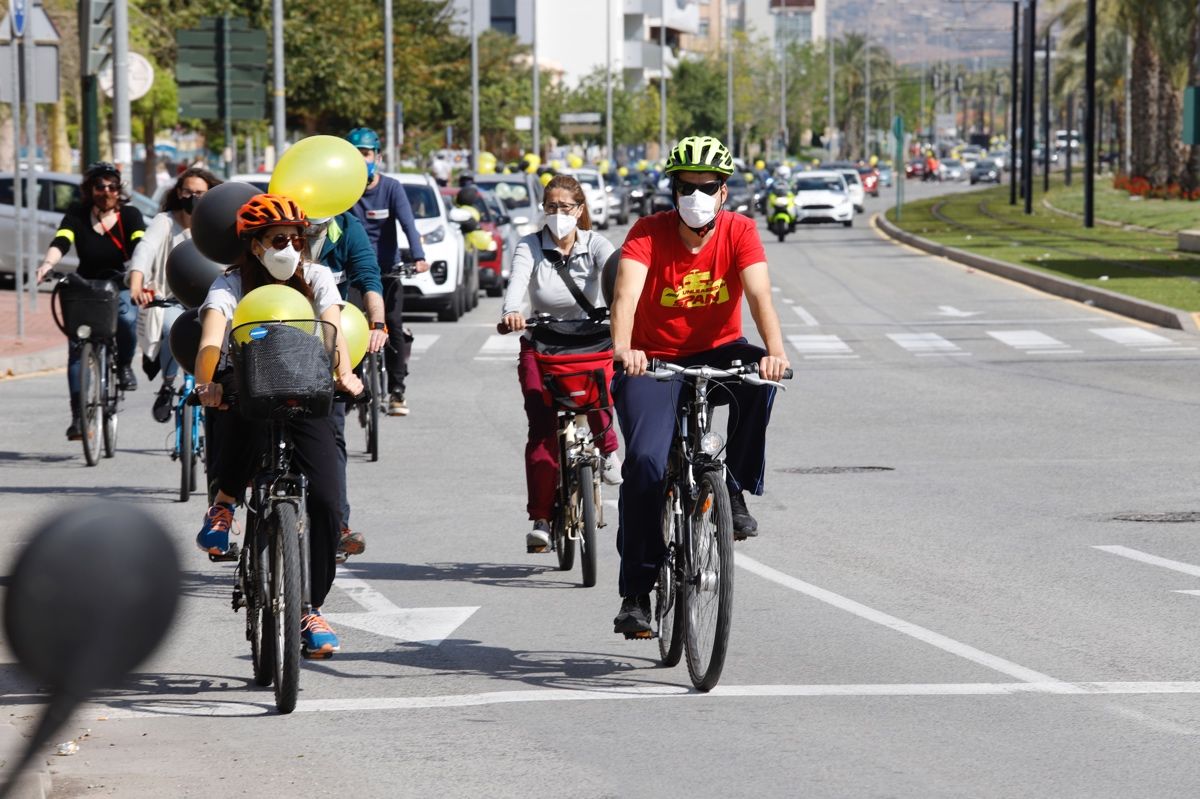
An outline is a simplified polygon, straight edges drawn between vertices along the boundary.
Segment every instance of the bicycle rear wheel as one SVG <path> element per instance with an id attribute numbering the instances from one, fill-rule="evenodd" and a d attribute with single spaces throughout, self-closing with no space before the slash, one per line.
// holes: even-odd
<path id="1" fill-rule="evenodd" d="M 105 458 L 113 458 L 116 451 L 118 428 L 118 375 L 110 360 L 105 387 L 103 409 L 103 442 Z M 111 359 L 114 353 L 110 350 L 105 353 L 107 359 Z"/>
<path id="2" fill-rule="evenodd" d="M 180 479 L 179 502 L 187 502 L 190 498 L 191 493 L 194 489 L 195 477 L 194 471 L 195 467 L 193 440 L 193 418 L 196 408 L 184 404 L 182 412 L 176 417 L 180 426 L 179 445 Z"/>
<path id="3" fill-rule="evenodd" d="M 683 539 L 678 528 L 681 517 L 675 513 L 675 498 L 677 489 L 672 488 L 665 495 L 661 528 L 665 550 L 665 556 L 660 567 L 656 592 L 655 618 L 658 630 L 659 650 L 663 665 L 669 667 L 677 665 L 682 657 L 684 632 L 683 611 L 683 601 L 680 595 L 680 586 L 676 576 L 676 557 L 682 556 L 678 544 Z"/>
<path id="4" fill-rule="evenodd" d="M 294 503 L 287 501 L 275 502 L 269 525 L 271 565 L 269 607 L 273 614 L 275 661 L 275 698 L 277 710 L 283 715 L 294 711 L 298 695 L 301 648 L 301 570 L 299 541 L 298 512 Z"/>
<path id="5" fill-rule="evenodd" d="M 596 523 L 599 498 L 599 485 L 591 464 L 584 464 L 579 468 L 576 500 L 580 525 L 580 536 L 579 545 L 583 587 L 594 587 L 597 580 Z"/>
<path id="6" fill-rule="evenodd" d="M 710 691 L 719 680 L 726 658 L 731 621 L 733 597 L 733 538 L 730 502 L 727 488 L 720 473 L 709 471 L 701 476 L 698 496 L 690 510 L 689 554 L 684 588 L 686 629 L 685 646 L 689 673 L 694 686 L 701 691 Z"/>
<path id="7" fill-rule="evenodd" d="M 245 546 L 239 565 L 241 572 L 243 593 L 247 618 L 247 638 L 250 642 L 254 680 L 257 686 L 265 687 L 273 684 L 276 668 L 275 627 L 270 598 L 270 552 L 267 539 L 256 522 L 256 516 L 248 512 Z"/>
<path id="8" fill-rule="evenodd" d="M 87 466 L 95 466 L 99 463 L 101 444 L 101 421 L 103 414 L 102 376 L 99 355 L 93 343 L 86 341 L 80 345 L 80 375 L 79 406 L 81 434 L 84 455 Z"/>

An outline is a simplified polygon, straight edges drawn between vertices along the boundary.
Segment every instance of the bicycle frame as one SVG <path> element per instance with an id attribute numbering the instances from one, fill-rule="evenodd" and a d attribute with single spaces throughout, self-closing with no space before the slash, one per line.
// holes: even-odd
<path id="1" fill-rule="evenodd" d="M 182 387 L 179 394 L 179 399 L 176 404 L 174 449 L 172 455 L 173 460 L 183 457 L 182 446 L 183 421 L 188 402 L 195 389 L 195 378 L 190 374 L 185 373 Z M 197 412 L 192 415 L 192 434 L 191 438 L 195 452 L 199 454 L 201 450 L 202 434 L 204 427 L 204 413 L 202 407 L 197 406 Z"/>
<path id="2" fill-rule="evenodd" d="M 574 541 L 579 539 L 579 521 L 575 516 L 575 505 L 571 500 L 576 475 L 580 466 L 586 463 L 593 466 L 593 474 L 600 475 L 602 467 L 602 459 L 596 446 L 586 414 L 560 408 L 558 410 L 559 466 L 559 506 L 565 513 L 565 529 L 567 538 Z M 603 504 L 599 503 L 596 527 L 604 527 Z"/>

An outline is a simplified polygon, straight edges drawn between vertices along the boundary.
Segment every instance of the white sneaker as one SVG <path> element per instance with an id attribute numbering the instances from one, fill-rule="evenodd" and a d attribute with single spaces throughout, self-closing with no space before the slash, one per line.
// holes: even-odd
<path id="1" fill-rule="evenodd" d="M 534 522 L 533 528 L 526 537 L 527 553 L 539 553 L 547 551 L 550 545 L 550 528 L 548 523 L 543 520 L 538 520 Z"/>
<path id="2" fill-rule="evenodd" d="M 605 484 L 615 486 L 620 485 L 623 481 L 621 474 L 622 463 L 616 451 L 604 456 L 601 478 Z"/>

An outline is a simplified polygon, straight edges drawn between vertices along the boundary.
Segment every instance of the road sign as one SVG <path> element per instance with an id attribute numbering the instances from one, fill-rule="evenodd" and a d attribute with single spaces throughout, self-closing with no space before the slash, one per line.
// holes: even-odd
<path id="1" fill-rule="evenodd" d="M 135 101 L 146 95 L 153 86 L 154 78 L 154 68 L 147 59 L 139 54 L 130 51 L 128 65 L 129 101 Z M 113 97 L 113 70 L 111 60 L 98 76 L 100 87 L 107 97 Z"/>
<path id="2" fill-rule="evenodd" d="M 11 7 L 11 22 L 13 35 L 18 39 L 24 36 L 27 18 L 26 5 L 26 0 L 12 0 Z"/>
<path id="3" fill-rule="evenodd" d="M 532 130 L 532 116 L 518 116 L 514 118 L 514 128 L 518 131 L 528 131 Z"/>
<path id="4" fill-rule="evenodd" d="M 267 47 L 265 31 L 251 29 L 245 19 L 230 19 L 228 30 L 223 29 L 221 18 L 203 18 L 197 28 L 177 31 L 178 58 L 176 72 L 181 116 L 202 119 L 221 119 L 227 115 L 229 119 L 263 119 L 266 114 L 266 79 Z"/>
<path id="5" fill-rule="evenodd" d="M 81 52 L 87 55 L 83 64 L 85 76 L 97 75 L 111 58 L 113 17 L 114 4 L 112 0 L 80 0 L 80 38 Z"/>

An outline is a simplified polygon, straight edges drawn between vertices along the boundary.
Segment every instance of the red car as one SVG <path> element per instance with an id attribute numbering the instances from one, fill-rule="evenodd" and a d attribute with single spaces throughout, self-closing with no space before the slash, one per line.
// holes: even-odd
<path id="1" fill-rule="evenodd" d="M 905 163 L 905 172 L 906 178 L 923 178 L 926 170 L 926 165 L 924 159 L 915 159 Z"/>
<path id="2" fill-rule="evenodd" d="M 479 286 L 486 291 L 488 296 L 497 297 L 502 295 L 506 284 L 505 263 L 505 242 L 491 208 L 482 199 L 476 206 L 480 214 L 480 229 L 490 234 L 496 246 L 494 250 L 477 252 L 478 262 Z M 443 187 L 439 192 L 446 198 L 447 208 L 453 208 L 459 188 Z"/>
<path id="3" fill-rule="evenodd" d="M 879 174 L 877 169 L 870 166 L 859 166 L 857 168 L 863 185 L 864 191 L 874 197 L 879 197 Z"/>

